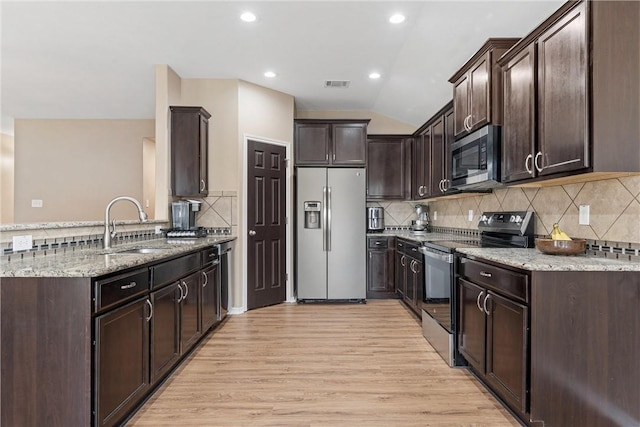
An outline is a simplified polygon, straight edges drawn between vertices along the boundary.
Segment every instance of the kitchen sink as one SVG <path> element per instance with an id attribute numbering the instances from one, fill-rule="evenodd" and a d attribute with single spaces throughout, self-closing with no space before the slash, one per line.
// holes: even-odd
<path id="1" fill-rule="evenodd" d="M 108 254 L 111 255 L 129 255 L 144 254 L 148 254 L 161 253 L 166 251 L 166 249 L 158 248 L 137 248 L 133 249 L 130 249 L 112 253 Z"/>

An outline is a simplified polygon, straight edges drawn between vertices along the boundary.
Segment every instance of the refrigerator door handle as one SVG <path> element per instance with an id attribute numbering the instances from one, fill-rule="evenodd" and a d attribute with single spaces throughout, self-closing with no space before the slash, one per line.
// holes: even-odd
<path id="1" fill-rule="evenodd" d="M 331 251 L 331 214 L 332 210 L 331 201 L 331 187 L 327 187 L 327 225 L 326 229 L 327 237 L 327 251 Z"/>
<path id="2" fill-rule="evenodd" d="M 327 195 L 327 188 L 326 185 L 323 189 L 322 213 L 322 221 L 321 228 L 322 226 L 323 246 L 323 251 L 327 252 Z"/>

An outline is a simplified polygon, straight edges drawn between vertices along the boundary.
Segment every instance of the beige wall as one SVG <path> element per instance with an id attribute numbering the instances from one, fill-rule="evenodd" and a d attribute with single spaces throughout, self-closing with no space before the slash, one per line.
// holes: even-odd
<path id="1" fill-rule="evenodd" d="M 182 94 L 179 105 L 188 106 L 203 106 L 211 115 L 209 122 L 208 178 L 209 178 L 208 188 L 213 191 L 219 191 L 238 190 L 238 147 L 239 143 L 238 130 L 238 80 L 220 79 L 183 79 L 181 88 Z"/>
<path id="2" fill-rule="evenodd" d="M 164 64 L 158 64 L 155 69 L 156 79 L 156 109 L 155 130 L 156 152 L 156 192 L 155 219 L 169 219 L 170 179 L 171 179 L 170 162 L 170 143 L 169 139 L 170 123 L 170 113 L 169 106 L 174 105 L 180 105 L 181 95 L 181 79 L 171 68 Z"/>
<path id="3" fill-rule="evenodd" d="M 15 222 L 23 223 L 38 222 L 103 220 L 106 204 L 117 195 L 128 195 L 142 200 L 142 142 L 144 137 L 154 137 L 154 120 L 54 120 L 16 119 L 15 124 Z M 136 211 L 132 204 L 118 203 L 112 211 L 116 219 L 137 219 Z M 31 208 L 32 198 L 43 201 L 43 208 Z"/>
<path id="4" fill-rule="evenodd" d="M 14 136 L 0 133 L 0 224 L 14 223 Z"/>
<path id="5" fill-rule="evenodd" d="M 371 111 L 339 111 L 295 111 L 295 118 L 324 119 L 371 119 L 368 126 L 368 134 L 411 134 L 417 129 L 416 126 L 411 125 Z M 426 122 L 427 117 L 424 118 Z"/>
<path id="6" fill-rule="evenodd" d="M 155 204 L 156 197 L 155 192 L 156 188 L 156 151 L 155 140 L 152 138 L 143 138 L 143 164 L 142 168 L 143 176 L 143 194 L 141 202 L 145 208 L 149 219 L 155 219 Z"/>

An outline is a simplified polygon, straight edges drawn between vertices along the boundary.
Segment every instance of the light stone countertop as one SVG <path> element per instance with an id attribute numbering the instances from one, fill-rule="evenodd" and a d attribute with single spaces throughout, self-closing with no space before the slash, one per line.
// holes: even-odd
<path id="1" fill-rule="evenodd" d="M 619 260 L 608 258 L 593 257 L 585 255 L 577 256 L 547 255 L 536 249 L 506 248 L 459 248 L 457 251 L 464 254 L 518 268 L 525 270 L 536 271 L 634 271 L 640 272 L 640 262 Z"/>
<path id="2" fill-rule="evenodd" d="M 236 239 L 234 236 L 224 235 L 192 239 L 168 239 L 164 238 L 149 240 L 144 240 L 115 246 L 108 250 L 101 249 L 76 247 L 75 249 L 67 248 L 65 252 L 58 249 L 58 253 L 34 256 L 30 253 L 24 253 L 24 259 L 20 259 L 14 255 L 10 261 L 0 260 L 0 277 L 95 277 L 107 274 L 186 253 Z M 163 250 L 160 252 L 145 254 L 113 254 L 115 253 L 134 248 L 156 248 Z"/>

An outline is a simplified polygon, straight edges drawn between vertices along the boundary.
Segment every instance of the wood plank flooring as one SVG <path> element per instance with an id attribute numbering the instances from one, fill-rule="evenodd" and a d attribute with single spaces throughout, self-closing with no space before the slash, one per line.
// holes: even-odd
<path id="1" fill-rule="evenodd" d="M 363 304 L 282 304 L 232 316 L 219 328 L 213 332 L 129 422 L 128 426 L 366 426 L 516 426 L 520 425 L 465 369 L 449 368 L 422 336 L 419 323 L 398 300 L 373 300 Z"/>

